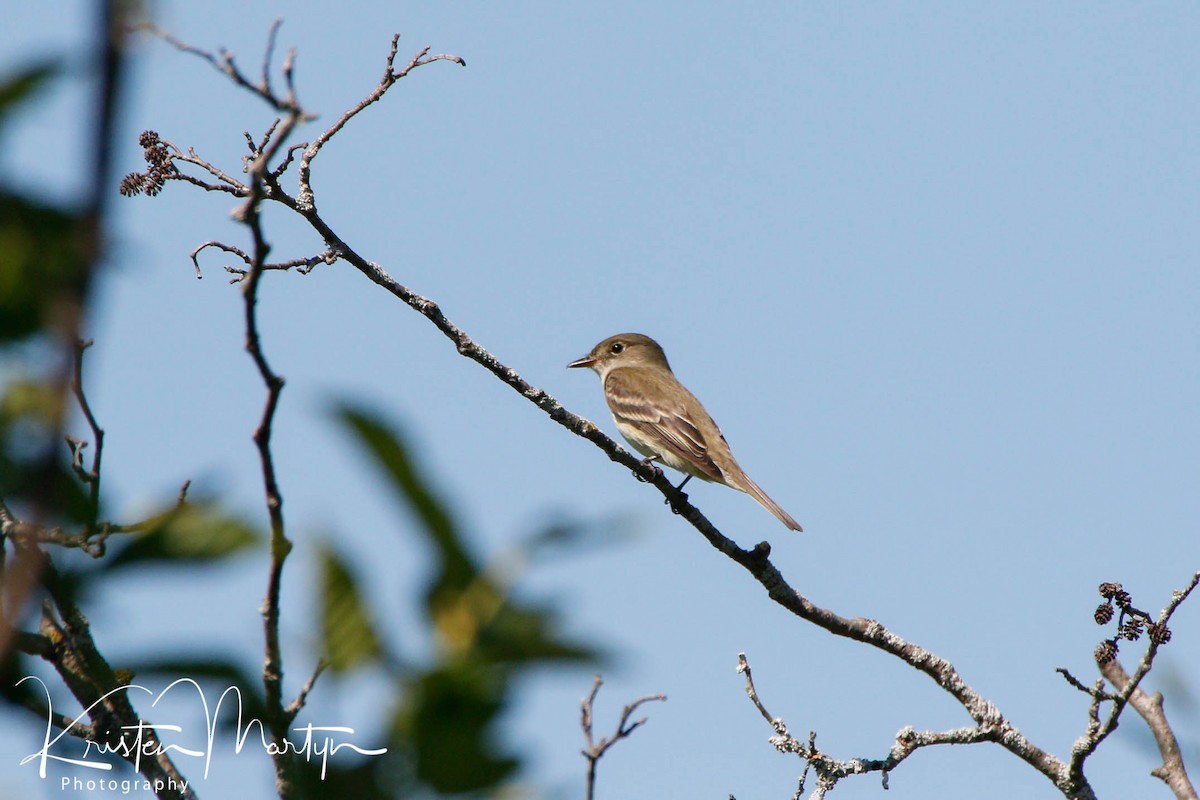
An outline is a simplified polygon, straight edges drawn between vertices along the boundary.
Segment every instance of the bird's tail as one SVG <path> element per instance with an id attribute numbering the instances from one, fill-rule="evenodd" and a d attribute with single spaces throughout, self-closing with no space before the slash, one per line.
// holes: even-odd
<path id="1" fill-rule="evenodd" d="M 743 485 L 737 487 L 752 497 L 790 529 L 795 531 L 802 532 L 802 527 L 785 511 L 776 503 L 756 484 L 743 472 L 740 481 Z"/>

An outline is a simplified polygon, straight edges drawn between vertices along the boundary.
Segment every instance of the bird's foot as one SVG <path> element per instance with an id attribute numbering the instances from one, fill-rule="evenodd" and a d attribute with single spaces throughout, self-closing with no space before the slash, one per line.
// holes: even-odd
<path id="1" fill-rule="evenodd" d="M 688 501 L 688 497 L 687 493 L 683 492 L 683 488 L 693 476 L 687 475 L 684 479 L 675 489 L 678 494 L 677 498 L 665 498 L 664 503 L 669 505 L 673 513 L 677 515 L 682 513 L 680 506 Z"/>
<path id="2" fill-rule="evenodd" d="M 662 470 L 653 463 L 658 457 L 656 456 L 651 456 L 641 460 L 638 470 L 634 470 L 634 475 L 637 480 L 641 482 L 652 482 L 656 481 L 663 476 Z"/>

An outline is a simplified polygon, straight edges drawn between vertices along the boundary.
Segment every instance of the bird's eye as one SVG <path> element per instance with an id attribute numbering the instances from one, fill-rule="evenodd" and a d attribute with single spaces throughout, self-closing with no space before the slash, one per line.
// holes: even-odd
<path id="1" fill-rule="evenodd" d="M 616 342 L 611 345 L 609 349 L 611 353 L 615 354 L 619 354 L 625 349 L 625 345 L 620 342 Z"/>

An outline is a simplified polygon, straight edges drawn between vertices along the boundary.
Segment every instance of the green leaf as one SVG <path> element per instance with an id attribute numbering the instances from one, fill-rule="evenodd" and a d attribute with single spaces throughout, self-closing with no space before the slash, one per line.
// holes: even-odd
<path id="1" fill-rule="evenodd" d="M 383 653 L 380 641 L 358 589 L 357 582 L 348 565 L 330 547 L 324 547 L 320 555 L 321 582 L 320 609 L 320 625 L 327 661 L 334 672 L 345 672 L 378 658 Z"/>
<path id="2" fill-rule="evenodd" d="M 106 569 L 114 569 L 139 564 L 187 562 L 191 563 L 215 561 L 226 558 L 256 545 L 262 537 L 256 529 L 239 519 L 204 506 L 189 503 L 176 511 L 165 512 L 158 523 L 142 534 L 131 534 L 134 538 L 105 562 Z M 110 544 L 118 540 L 121 534 L 109 540 Z"/>

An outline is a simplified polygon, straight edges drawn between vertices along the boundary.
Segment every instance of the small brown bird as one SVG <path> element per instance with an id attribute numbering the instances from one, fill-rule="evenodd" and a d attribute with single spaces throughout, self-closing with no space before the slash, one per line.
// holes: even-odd
<path id="1" fill-rule="evenodd" d="M 674 377 L 662 348 L 654 340 L 642 334 L 626 333 L 609 337 L 595 346 L 589 354 L 568 364 L 569 368 L 592 368 L 601 378 L 606 399 L 618 430 L 631 446 L 650 461 L 657 460 L 687 475 L 680 487 L 693 477 L 723 484 L 747 493 L 792 530 L 801 531 L 801 526 L 750 479 L 737 463 L 723 435 L 697 398 Z"/>

